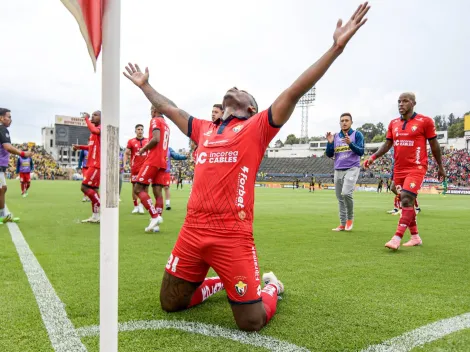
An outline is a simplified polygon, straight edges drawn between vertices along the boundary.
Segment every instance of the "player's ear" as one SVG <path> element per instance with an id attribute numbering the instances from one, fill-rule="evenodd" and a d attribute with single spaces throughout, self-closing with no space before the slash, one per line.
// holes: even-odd
<path id="1" fill-rule="evenodd" d="M 257 113 L 257 109 L 253 106 L 251 104 L 248 108 L 248 112 L 250 115 L 251 116 L 255 115 Z"/>

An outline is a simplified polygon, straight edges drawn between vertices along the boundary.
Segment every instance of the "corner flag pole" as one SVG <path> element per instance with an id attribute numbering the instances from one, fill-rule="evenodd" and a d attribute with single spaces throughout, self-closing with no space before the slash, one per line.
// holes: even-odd
<path id="1" fill-rule="evenodd" d="M 120 114 L 120 33 L 121 0 L 105 0 L 103 5 L 102 32 L 102 116 L 101 124 L 102 128 L 101 135 L 101 213 L 100 236 L 100 352 L 118 352 L 118 271 L 119 219 L 119 124 Z"/>

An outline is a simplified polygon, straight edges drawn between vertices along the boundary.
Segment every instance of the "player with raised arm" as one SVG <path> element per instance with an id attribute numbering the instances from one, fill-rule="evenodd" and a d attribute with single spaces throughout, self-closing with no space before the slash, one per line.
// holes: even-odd
<path id="1" fill-rule="evenodd" d="M 149 140 L 147 144 L 138 151 L 140 155 L 147 153 L 147 157 L 141 167 L 134 186 L 134 190 L 143 205 L 148 211 L 151 217 L 150 223 L 145 229 L 146 232 L 159 232 L 158 226 L 163 220 L 162 216 L 163 208 L 162 188 L 164 183 L 165 176 L 165 172 L 167 165 L 167 153 L 170 135 L 170 130 L 161 112 L 155 106 L 151 106 L 151 119 L 149 131 Z M 153 190 L 156 198 L 156 205 L 155 207 L 148 193 L 148 185 L 152 185 Z"/>
<path id="2" fill-rule="evenodd" d="M 314 86 L 343 51 L 347 43 L 366 21 L 364 17 L 369 9 L 368 3 L 361 4 L 344 27 L 340 19 L 333 36 L 334 42 L 331 48 L 276 99 L 268 109 L 260 112 L 254 97 L 245 91 L 234 88 L 228 89 L 223 100 L 224 115 L 218 120 L 213 122 L 195 118 L 179 108 L 170 100 L 159 93 L 150 85 L 148 68 L 143 73 L 137 65 L 129 64 L 124 75 L 140 88 L 154 106 L 176 124 L 178 128 L 198 145 L 196 161 L 194 182 L 187 208 L 187 216 L 166 266 L 160 293 L 161 307 L 168 312 L 182 310 L 200 303 L 222 287 L 226 289 L 236 323 L 241 330 L 257 331 L 267 324 L 276 312 L 278 297 L 285 290 L 283 285 L 272 272 L 262 276 L 266 287 L 261 287 L 261 280 L 253 234 L 254 185 L 257 171 L 269 143 L 291 116 L 299 99 Z M 213 268 L 220 277 L 205 279 L 209 267 Z"/>
<path id="3" fill-rule="evenodd" d="M 98 193 L 100 185 L 100 157 L 101 149 L 100 151 L 101 127 L 101 111 L 94 111 L 90 121 L 89 114 L 85 113 L 83 115 L 85 119 L 87 126 L 91 133 L 88 145 L 73 145 L 73 150 L 88 150 L 87 170 L 83 177 L 81 188 L 81 191 L 90 199 L 92 207 L 92 217 L 82 221 L 84 223 L 100 223 L 100 198 Z"/>
<path id="4" fill-rule="evenodd" d="M 138 197 L 134 190 L 134 186 L 137 181 L 137 178 L 141 167 L 145 161 L 148 152 L 144 152 L 140 155 L 139 152 L 148 142 L 148 138 L 144 138 L 144 126 L 141 124 L 137 124 L 135 127 L 135 131 L 136 137 L 131 139 L 128 141 L 123 161 L 124 167 L 129 162 L 131 169 L 132 198 L 133 199 L 134 207 L 132 214 L 141 213 L 139 214 L 144 214 L 144 209 L 142 203 L 138 204 Z"/>
<path id="5" fill-rule="evenodd" d="M 364 167 L 368 168 L 375 160 L 385 154 L 394 146 L 394 161 L 393 174 L 395 186 L 401 202 L 402 211 L 396 232 L 390 241 L 386 243 L 385 247 L 395 250 L 399 248 L 406 229 L 410 228 L 411 238 L 404 246 L 418 246 L 422 244 L 418 231 L 414 206 L 416 198 L 424 180 L 428 166 L 428 159 L 426 142 L 429 141 L 432 152 L 439 168 L 438 173 L 440 179 L 446 179 L 446 174 L 442 164 L 441 152 L 433 119 L 415 112 L 416 99 L 414 93 L 402 93 L 398 100 L 398 108 L 400 117 L 390 121 L 386 137 L 386 141 L 375 154 L 365 161 Z"/>
<path id="6" fill-rule="evenodd" d="M 11 221 L 11 214 L 5 210 L 5 196 L 7 191 L 7 187 L 5 173 L 9 166 L 10 153 L 17 155 L 23 158 L 28 158 L 32 157 L 32 153 L 29 151 L 22 151 L 14 147 L 11 143 L 10 135 L 8 129 L 12 122 L 11 114 L 11 110 L 4 108 L 0 108 L 0 222 L 4 222 Z"/>

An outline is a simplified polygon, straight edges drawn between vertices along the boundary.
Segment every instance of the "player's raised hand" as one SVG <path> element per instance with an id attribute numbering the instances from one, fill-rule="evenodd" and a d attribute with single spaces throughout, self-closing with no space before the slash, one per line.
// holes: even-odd
<path id="1" fill-rule="evenodd" d="M 327 132 L 326 136 L 327 140 L 329 143 L 333 143 L 334 141 L 334 136 L 331 132 Z"/>
<path id="2" fill-rule="evenodd" d="M 30 151 L 25 151 L 24 153 L 25 157 L 32 157 L 33 153 Z"/>
<path id="3" fill-rule="evenodd" d="M 72 149 L 74 150 L 78 150 L 79 148 L 77 144 L 72 144 Z"/>
<path id="4" fill-rule="evenodd" d="M 142 72 L 137 64 L 133 65 L 132 63 L 128 63 L 128 64 L 125 68 L 127 72 L 123 72 L 124 76 L 126 77 L 133 82 L 136 86 L 140 87 L 145 84 L 148 83 L 149 76 L 149 72 L 148 68 L 145 68 L 145 72 Z"/>
<path id="5" fill-rule="evenodd" d="M 367 1 L 359 6 L 355 12 L 349 20 L 344 26 L 341 19 L 338 20 L 336 29 L 333 36 L 334 42 L 338 47 L 344 48 L 360 27 L 366 23 L 367 19 L 368 18 L 364 18 L 370 8 Z"/>
<path id="6" fill-rule="evenodd" d="M 347 144 L 349 145 L 352 141 L 351 140 L 349 136 L 350 135 L 346 135 L 343 139 L 342 137 L 342 141 Z"/>

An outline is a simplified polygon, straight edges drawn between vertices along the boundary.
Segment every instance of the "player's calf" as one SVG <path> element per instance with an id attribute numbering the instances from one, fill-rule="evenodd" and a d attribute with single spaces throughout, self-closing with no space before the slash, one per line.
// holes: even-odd
<path id="1" fill-rule="evenodd" d="M 195 292 L 202 283 L 193 283 L 176 277 L 165 272 L 164 273 L 160 293 L 160 299 L 161 307 L 166 313 L 175 312 L 187 309 L 190 306 L 191 300 Z"/>

